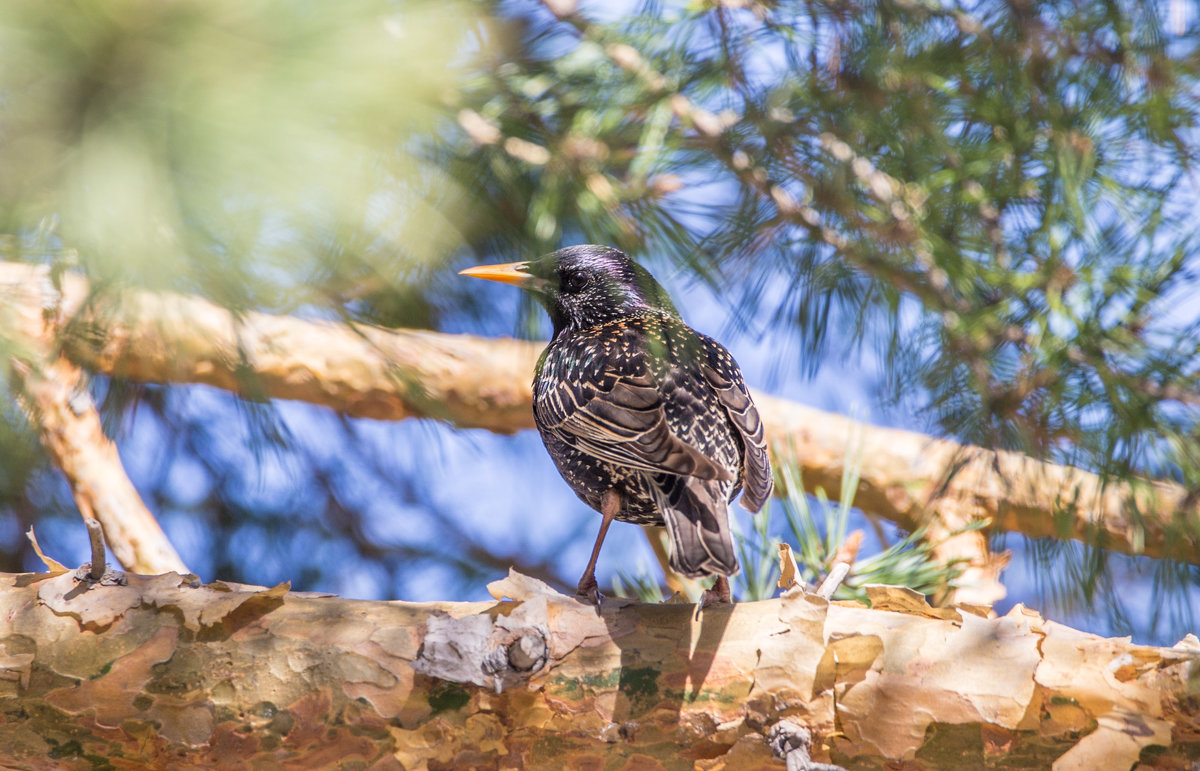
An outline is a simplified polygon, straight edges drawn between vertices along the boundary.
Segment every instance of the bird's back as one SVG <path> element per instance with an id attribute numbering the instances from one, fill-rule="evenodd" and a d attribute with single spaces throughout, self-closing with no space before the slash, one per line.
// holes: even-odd
<path id="1" fill-rule="evenodd" d="M 567 330 L 552 341 L 539 364 L 534 384 L 535 419 L 548 449 L 565 480 L 584 501 L 599 511 L 604 492 L 615 487 L 622 495 L 623 506 L 616 518 L 642 524 L 666 524 L 671 532 L 673 568 L 688 575 L 731 574 L 738 569 L 728 525 L 728 501 L 735 496 L 743 478 L 743 441 L 712 381 L 715 366 L 723 368 L 733 361 L 723 347 L 668 314 L 650 313 L 577 331 Z M 658 451 L 657 445 L 671 442 L 678 444 Z M 649 459 L 638 453 L 649 446 Z M 716 376 L 720 384 L 728 381 L 727 376 Z"/>

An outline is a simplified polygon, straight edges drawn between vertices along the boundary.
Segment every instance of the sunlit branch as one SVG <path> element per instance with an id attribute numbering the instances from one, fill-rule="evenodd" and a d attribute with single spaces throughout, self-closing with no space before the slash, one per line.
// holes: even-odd
<path id="1" fill-rule="evenodd" d="M 119 757 L 129 767 L 277 765 L 281 756 L 293 767 L 326 768 L 347 757 L 365 766 L 462 767 L 504 763 L 523 768 L 574 767 L 621 753 L 670 769 L 699 756 L 731 768 L 766 767 L 773 763 L 767 745 L 784 727 L 803 735 L 803 753 L 781 751 L 792 767 L 827 768 L 828 759 L 848 765 L 900 765 L 914 758 L 983 758 L 978 736 L 984 736 L 991 757 L 1014 757 L 1038 768 L 1065 757 L 1071 768 L 1130 768 L 1148 753 L 1183 767 L 1200 710 L 1189 675 L 1200 663 L 1200 648 L 1192 634 L 1173 647 L 1145 646 L 1091 635 L 1050 622 L 1019 606 L 1003 617 L 985 618 L 962 608 L 932 608 L 910 589 L 877 586 L 869 590 L 872 608 L 793 591 L 783 598 L 708 609 L 698 625 L 691 606 L 613 601 L 600 613 L 519 573 L 488 585 L 494 600 L 474 603 L 367 602 L 235 584 L 200 584 L 177 575 L 129 576 L 126 586 L 87 589 L 71 574 L 0 574 L 0 612 L 11 632 L 0 646 L 0 692 L 21 719 L 0 721 L 0 764 L 21 766 L 36 751 L 83 742 L 93 758 Z"/>
<path id="2" fill-rule="evenodd" d="M 76 275 L 63 276 L 59 327 L 75 331 L 63 341 L 67 356 L 81 365 L 112 376 L 144 382 L 208 384 L 256 398 L 296 399 L 326 406 L 350 416 L 397 420 L 412 417 L 435 417 L 459 426 L 508 432 L 533 427 L 530 380 L 542 344 L 504 339 L 361 327 L 252 313 L 235 318 L 230 312 L 199 298 L 131 290 L 110 301 L 88 303 L 88 284 Z M 1095 474 L 1006 451 L 992 451 L 908 431 L 863 426 L 847 418 L 759 393 L 756 397 L 772 445 L 793 447 L 807 490 L 822 488 L 837 497 L 849 443 L 862 444 L 863 470 L 854 505 L 909 528 L 922 523 L 932 509 L 957 512 L 964 520 L 987 516 L 999 530 L 1019 532 L 1032 537 L 1068 537 L 1122 552 L 1200 563 L 1200 509 L 1180 485 L 1157 481 L 1106 482 Z M 12 302 L 26 303 L 30 312 L 55 306 L 45 268 L 0 262 L 0 285 Z"/>
<path id="3" fill-rule="evenodd" d="M 54 292 L 45 270 L 4 264 L 15 269 L 0 281 L 0 293 L 7 308 L 0 317 L 5 323 L 3 334 L 17 355 L 7 364 L 15 390 L 20 394 L 31 421 L 52 461 L 64 473 L 82 517 L 100 521 L 110 549 L 125 568 L 139 573 L 154 574 L 169 572 L 189 572 L 126 474 L 115 444 L 103 432 L 101 418 L 87 390 L 86 375 L 78 365 L 57 353 L 56 329 L 45 321 L 44 313 L 53 307 Z"/>

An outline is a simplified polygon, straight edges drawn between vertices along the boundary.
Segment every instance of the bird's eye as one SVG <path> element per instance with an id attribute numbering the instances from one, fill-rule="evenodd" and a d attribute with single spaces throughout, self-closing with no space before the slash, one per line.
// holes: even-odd
<path id="1" fill-rule="evenodd" d="M 567 292 L 574 293 L 583 289 L 588 282 L 588 278 L 586 274 L 576 271 L 572 271 L 565 274 L 562 279 L 563 289 Z"/>

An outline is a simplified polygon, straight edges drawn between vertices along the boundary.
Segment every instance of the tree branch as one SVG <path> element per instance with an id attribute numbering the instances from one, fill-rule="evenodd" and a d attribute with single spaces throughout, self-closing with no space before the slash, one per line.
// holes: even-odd
<path id="1" fill-rule="evenodd" d="M 1200 706 L 1188 687 L 1200 662 L 1200 645 L 1191 635 L 1174 648 L 1140 646 L 1070 630 L 1018 607 L 1002 618 L 983 618 L 962 610 L 931 608 L 904 588 L 872 587 L 874 610 L 799 593 L 780 599 L 707 609 L 698 623 L 690 605 L 646 605 L 613 599 L 602 613 L 516 573 L 488 587 L 498 602 L 426 604 L 358 601 L 218 582 L 203 586 L 181 575 L 129 576 L 127 585 L 89 585 L 65 574 L 0 575 L 0 613 L 12 631 L 0 643 L 0 696 L 13 719 L 0 719 L 0 766 L 41 767 L 102 757 L 141 767 L 278 765 L 315 769 L 352 761 L 366 767 L 487 767 L 558 768 L 640 757 L 668 768 L 769 766 L 774 748 L 800 764 L 901 765 L 921 757 L 929 766 L 984 766 L 1005 755 L 1033 768 L 1131 768 L 1148 746 L 1163 747 L 1159 762 L 1184 762 L 1200 722 Z M 782 720 L 794 741 L 781 742 Z"/>
<path id="2" fill-rule="evenodd" d="M 0 296 L 6 309 L 0 314 L 0 339 L 7 338 L 13 343 L 15 357 L 7 363 L 10 379 L 53 462 L 64 473 L 82 517 L 100 521 L 109 545 L 117 559 L 129 570 L 147 574 L 188 571 L 126 474 L 115 444 L 104 434 L 99 414 L 87 390 L 86 376 L 80 367 L 58 353 L 57 331 L 48 316 L 57 298 L 45 270 L 15 265 L 28 283 L 0 281 Z"/>
<path id="3" fill-rule="evenodd" d="M 88 287 L 82 277 L 64 275 L 60 311 L 69 334 L 62 342 L 68 358 L 111 376 L 147 382 L 206 383 L 254 398 L 289 398 L 323 405 L 352 416 L 388 419 L 431 416 L 459 426 L 506 432 L 532 427 L 530 380 L 541 343 L 407 330 L 388 330 L 252 313 L 237 316 L 200 298 L 134 290 L 104 302 L 87 303 Z M 762 394 L 755 394 L 771 442 L 799 463 L 806 488 L 837 496 L 850 441 L 864 459 L 855 505 L 911 529 L 924 522 L 932 509 L 951 511 L 962 524 L 979 517 L 991 518 L 994 527 L 1035 537 L 1073 538 L 1124 553 L 1168 557 L 1200 565 L 1200 508 L 1178 484 L 1151 481 L 1113 482 L 1076 468 L 1041 461 L 1013 452 L 988 450 L 913 432 L 862 425 L 844 417 Z M 46 286 L 46 268 L 0 262 L 0 288 L 15 301 L 47 308 L 37 289 Z"/>

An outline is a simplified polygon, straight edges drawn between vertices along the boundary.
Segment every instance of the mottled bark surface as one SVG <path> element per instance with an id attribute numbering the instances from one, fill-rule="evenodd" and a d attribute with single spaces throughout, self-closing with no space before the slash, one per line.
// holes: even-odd
<path id="1" fill-rule="evenodd" d="M 828 603 L 811 595 L 707 609 L 698 621 L 691 605 L 648 605 L 612 600 L 602 614 L 516 574 L 490 588 L 503 602 L 427 604 L 367 602 L 218 583 L 200 586 L 179 575 L 129 576 L 128 586 L 89 586 L 66 573 L 3 575 L 0 585 L 0 765 L 15 768 L 615 768 L 718 769 L 782 768 L 763 738 L 785 716 L 813 731 L 815 757 L 851 768 L 962 769 L 989 766 L 1072 769 L 1150 767 L 1183 768 L 1200 756 L 1200 645 L 1192 636 L 1173 648 L 1153 648 L 1076 632 L 1018 608 L 1003 618 L 986 618 L 956 609 L 933 610 L 906 590 L 877 588 L 874 609 Z"/>

